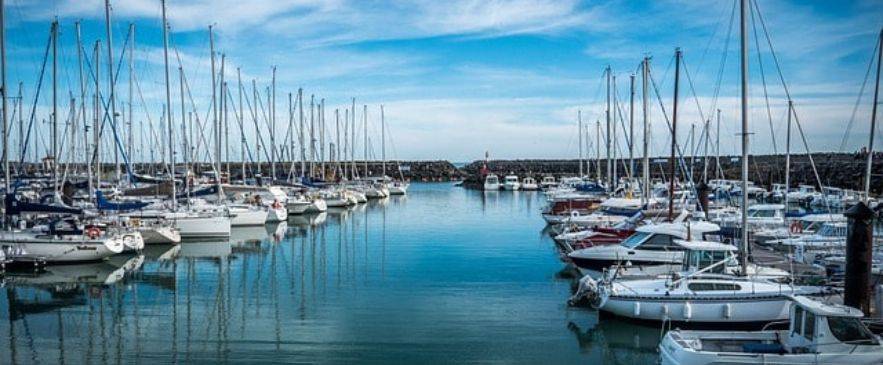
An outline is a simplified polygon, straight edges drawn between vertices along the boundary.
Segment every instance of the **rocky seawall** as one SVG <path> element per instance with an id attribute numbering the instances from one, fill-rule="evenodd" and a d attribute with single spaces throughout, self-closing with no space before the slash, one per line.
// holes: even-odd
<path id="1" fill-rule="evenodd" d="M 811 155 L 816 167 L 819 179 L 823 185 L 858 190 L 863 190 L 867 154 L 855 153 L 817 153 Z M 532 176 L 538 180 L 543 176 L 550 175 L 558 177 L 579 175 L 579 165 L 577 160 L 490 160 L 488 164 L 488 170 L 498 175 L 516 175 L 520 177 Z M 785 173 L 785 157 L 781 155 L 760 155 L 749 157 L 749 175 L 751 180 L 762 187 L 770 188 L 773 183 L 784 183 Z M 713 156 L 708 158 L 708 173 L 709 179 L 721 177 L 728 179 L 741 179 L 741 169 L 740 156 L 720 156 L 718 169 L 717 159 Z M 810 154 L 791 155 L 791 183 L 793 188 L 800 184 L 817 185 L 814 171 L 810 162 Z M 883 194 L 883 153 L 876 153 L 872 167 L 871 192 L 878 195 Z M 463 186 L 472 187 L 480 187 L 482 183 L 480 172 L 485 161 L 476 161 L 467 165 L 462 169 L 466 176 Z M 650 159 L 651 178 L 667 178 L 670 170 L 668 157 L 655 157 Z M 694 181 L 700 180 L 703 175 L 705 158 L 698 156 L 692 159 Z M 619 176 L 626 176 L 629 160 L 616 160 Z M 596 161 L 590 160 L 591 171 L 584 165 L 584 172 L 596 177 L 597 173 Z M 599 162 L 602 176 L 606 176 L 607 162 L 603 160 Z M 636 175 L 640 175 L 642 169 L 641 160 L 635 160 Z M 686 162 L 689 167 L 691 160 L 688 156 Z"/>

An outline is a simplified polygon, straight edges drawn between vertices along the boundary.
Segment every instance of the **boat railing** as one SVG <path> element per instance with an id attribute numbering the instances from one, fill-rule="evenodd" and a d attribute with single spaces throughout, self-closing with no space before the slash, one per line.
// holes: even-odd
<path id="1" fill-rule="evenodd" d="M 790 319 L 786 319 L 788 320 L 782 320 L 770 322 L 764 325 L 761 329 L 761 331 L 766 331 L 768 330 L 770 326 L 786 324 L 790 323 Z"/>
<path id="2" fill-rule="evenodd" d="M 709 271 L 720 266 L 725 265 L 731 260 L 735 259 L 737 256 L 730 254 L 725 259 L 701 269 L 688 274 L 683 277 L 676 280 L 669 284 L 667 288 L 672 289 L 680 283 L 685 280 L 704 273 Z"/>

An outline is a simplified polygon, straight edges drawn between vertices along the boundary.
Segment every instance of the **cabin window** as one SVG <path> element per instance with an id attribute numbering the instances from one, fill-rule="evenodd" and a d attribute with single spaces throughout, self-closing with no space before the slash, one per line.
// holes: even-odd
<path id="1" fill-rule="evenodd" d="M 835 338 L 840 341 L 846 343 L 859 344 L 876 345 L 877 341 L 867 328 L 860 322 L 858 318 L 842 317 L 827 317 L 827 320 L 829 329 Z"/>
<path id="2" fill-rule="evenodd" d="M 763 209 L 765 210 L 756 210 L 749 212 L 749 217 L 768 218 L 773 218 L 777 215 L 775 210 L 769 210 Z"/>
<path id="3" fill-rule="evenodd" d="M 628 248 L 633 249 L 640 245 L 640 243 L 646 239 L 646 238 L 652 234 L 644 232 L 637 232 L 625 239 L 621 244 L 623 246 Z"/>
<path id="4" fill-rule="evenodd" d="M 795 309 L 793 321 L 793 328 L 792 335 L 802 335 L 803 315 L 804 311 L 802 307 L 796 307 Z"/>
<path id="5" fill-rule="evenodd" d="M 697 282 L 688 284 L 688 289 L 695 292 L 696 291 L 737 291 L 741 289 L 741 288 L 738 284 L 726 283 Z"/>
<path id="6" fill-rule="evenodd" d="M 666 251 L 676 249 L 678 249 L 680 246 L 673 244 L 672 236 L 665 234 L 655 234 L 643 244 L 641 248 L 649 250 Z"/>
<path id="7" fill-rule="evenodd" d="M 804 331 L 803 336 L 809 340 L 813 340 L 815 332 L 815 315 L 811 312 L 805 312 L 804 321 Z"/>

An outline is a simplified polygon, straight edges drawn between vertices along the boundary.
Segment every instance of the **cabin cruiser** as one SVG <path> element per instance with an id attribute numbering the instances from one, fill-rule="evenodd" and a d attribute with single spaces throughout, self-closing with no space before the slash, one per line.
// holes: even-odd
<path id="1" fill-rule="evenodd" d="M 811 202 L 817 198 L 822 196 L 822 194 L 816 191 L 815 187 L 810 185 L 799 185 L 797 190 L 787 192 L 787 197 L 789 201 L 802 204 Z"/>
<path id="2" fill-rule="evenodd" d="M 521 190 L 530 191 L 538 190 L 539 186 L 534 178 L 530 176 L 523 178 L 521 185 Z"/>
<path id="3" fill-rule="evenodd" d="M 600 207 L 602 200 L 600 197 L 575 193 L 566 195 L 552 196 L 548 196 L 548 204 L 542 211 L 542 218 L 549 224 L 557 224 L 561 223 L 572 216 L 583 215 L 587 215 L 595 211 Z"/>
<path id="4" fill-rule="evenodd" d="M 735 261 L 735 246 L 709 241 L 677 241 L 692 254 L 684 256 L 684 271 L 648 278 L 617 278 L 616 273 L 605 275 L 598 281 L 587 275 L 581 281 L 576 295 L 570 299 L 572 303 L 586 297 L 594 308 L 613 315 L 642 321 L 706 324 L 755 324 L 779 321 L 787 318 L 790 297 L 795 295 L 824 296 L 835 294 L 833 290 L 823 287 L 793 285 L 748 271 L 746 275 L 734 275 L 730 269 Z M 747 272 L 739 268 L 736 272 Z"/>
<path id="5" fill-rule="evenodd" d="M 408 182 L 400 181 L 394 181 L 388 185 L 389 195 L 405 195 L 409 186 Z"/>
<path id="6" fill-rule="evenodd" d="M 297 195 L 290 196 L 286 203 L 286 208 L 289 215 L 296 215 L 305 214 L 310 208 L 313 203 L 302 194 L 295 194 Z"/>
<path id="7" fill-rule="evenodd" d="M 514 191 L 519 190 L 521 186 L 518 176 L 512 175 L 508 175 L 504 177 L 504 181 L 502 186 L 503 190 Z"/>
<path id="8" fill-rule="evenodd" d="M 671 271 L 682 263 L 684 258 L 684 247 L 676 243 L 676 240 L 690 239 L 694 237 L 704 238 L 718 232 L 719 228 L 716 224 L 700 221 L 690 222 L 649 224 L 637 228 L 634 234 L 625 239 L 618 245 L 595 246 L 574 251 L 568 254 L 569 259 L 583 274 L 598 278 L 602 275 L 604 271 L 619 265 L 630 267 L 632 271 L 654 270 L 659 273 Z"/>
<path id="9" fill-rule="evenodd" d="M 752 236 L 758 244 L 764 245 L 771 241 L 790 238 L 813 233 L 827 223 L 844 223 L 848 220 L 841 214 L 826 214 L 808 214 L 792 220 L 790 220 L 790 224 L 776 227 L 766 227 L 755 229 Z"/>
<path id="10" fill-rule="evenodd" d="M 624 221 L 629 218 L 641 213 L 643 205 L 641 199 L 627 198 L 609 198 L 602 202 L 599 209 L 587 215 L 577 213 L 563 219 L 560 223 L 575 225 L 582 227 L 610 227 Z"/>
<path id="11" fill-rule="evenodd" d="M 487 191 L 495 191 L 500 190 L 501 186 L 498 176 L 494 174 L 488 174 L 485 178 L 484 182 L 483 189 Z"/>
<path id="12" fill-rule="evenodd" d="M 548 176 L 543 176 L 540 182 L 540 188 L 543 190 L 547 190 L 558 186 L 558 182 L 555 180 L 554 176 L 550 176 L 546 175 Z"/>
<path id="13" fill-rule="evenodd" d="M 662 365 L 749 364 L 883 364 L 883 346 L 879 337 L 873 334 L 861 321 L 863 314 L 860 310 L 843 305 L 825 303 L 802 296 L 790 297 L 788 312 L 789 324 L 788 330 L 734 331 L 688 331 L 677 329 L 668 332 L 658 346 Z"/>
<path id="14" fill-rule="evenodd" d="M 749 231 L 753 232 L 759 229 L 784 227 L 785 223 L 785 206 L 781 204 L 757 204 L 747 207 L 747 222 Z M 732 237 L 737 235 L 741 230 L 741 212 L 738 212 L 731 216 L 724 217 L 716 221 L 721 227 L 722 233 L 726 236 Z"/>

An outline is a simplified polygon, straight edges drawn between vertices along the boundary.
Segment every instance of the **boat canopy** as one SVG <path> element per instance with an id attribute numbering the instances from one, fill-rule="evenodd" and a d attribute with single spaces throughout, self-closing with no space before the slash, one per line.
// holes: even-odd
<path id="1" fill-rule="evenodd" d="M 95 190 L 97 205 L 98 210 L 125 211 L 130 210 L 138 210 L 150 205 L 150 203 L 138 201 L 112 202 L 108 201 L 104 195 L 100 190 Z"/>
<path id="2" fill-rule="evenodd" d="M 791 296 L 792 301 L 807 311 L 812 312 L 813 314 L 831 317 L 844 317 L 863 318 L 863 313 L 859 310 L 845 305 L 829 303 L 825 303 L 802 296 Z"/>

